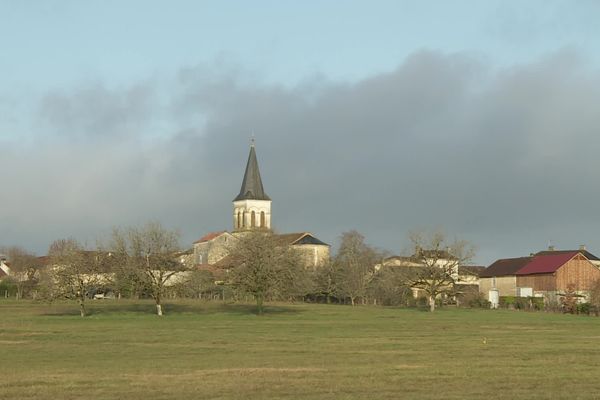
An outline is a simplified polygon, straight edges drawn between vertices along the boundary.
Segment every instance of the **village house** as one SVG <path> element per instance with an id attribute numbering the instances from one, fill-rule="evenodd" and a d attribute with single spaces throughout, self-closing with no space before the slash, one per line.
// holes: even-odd
<path id="1" fill-rule="evenodd" d="M 0 279 L 2 279 L 10 275 L 11 273 L 10 266 L 9 268 L 9 263 L 6 256 L 2 254 L 0 254 Z"/>
<path id="2" fill-rule="evenodd" d="M 424 254 L 427 261 L 423 262 L 423 255 L 419 256 L 416 253 L 411 256 L 391 256 L 384 259 L 383 262 L 375 266 L 375 269 L 378 270 L 382 268 L 421 268 L 427 265 L 435 265 L 441 268 L 447 268 L 451 270 L 451 275 L 456 285 L 476 286 L 479 285 L 479 273 L 485 269 L 484 267 L 476 266 L 459 265 L 459 262 L 450 254 L 448 250 L 442 250 L 438 251 L 439 255 L 434 257 L 431 250 L 420 250 L 421 254 Z"/>
<path id="3" fill-rule="evenodd" d="M 479 273 L 486 268 L 479 266 L 473 266 L 461 265 L 458 259 L 451 254 L 451 249 L 447 248 L 442 250 L 427 250 L 416 248 L 414 254 L 410 256 L 392 256 L 386 258 L 374 267 L 377 272 L 383 268 L 404 269 L 408 273 L 418 272 L 418 268 L 425 268 L 433 266 L 443 269 L 449 272 L 451 278 L 453 290 L 457 293 L 477 292 L 479 283 Z M 412 294 L 415 299 L 424 296 L 423 290 L 416 287 L 412 287 Z"/>
<path id="4" fill-rule="evenodd" d="M 255 146 L 253 141 L 250 151 L 240 191 L 233 201 L 233 232 L 221 231 L 209 233 L 193 243 L 193 264 L 205 268 L 211 266 L 227 264 L 228 257 L 238 239 L 249 232 L 262 231 L 271 232 L 271 207 L 272 201 L 269 196 L 265 193 L 257 161 Z M 290 246 L 298 251 L 307 267 L 316 268 L 326 263 L 330 256 L 330 246 L 319 239 L 309 232 L 297 232 L 299 233 L 275 234 L 275 240 L 283 246 Z"/>
<path id="5" fill-rule="evenodd" d="M 520 257 L 516 258 L 499 259 L 479 274 L 479 287 L 480 293 L 484 293 L 485 295 L 489 295 L 489 301 L 497 304 L 498 301 L 497 296 L 517 296 L 517 292 L 516 273 L 528 263 L 531 261 L 532 257 Z"/>

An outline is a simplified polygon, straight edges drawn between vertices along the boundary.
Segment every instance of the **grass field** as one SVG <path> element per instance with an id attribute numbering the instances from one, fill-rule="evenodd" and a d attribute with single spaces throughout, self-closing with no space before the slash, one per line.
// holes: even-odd
<path id="1" fill-rule="evenodd" d="M 166 305 L 166 317 L 154 317 L 152 302 L 96 302 L 90 305 L 91 316 L 81 319 L 74 303 L 49 305 L 25 302 L 0 301 L 0 398 L 5 399 L 272 399 L 550 399 L 600 399 L 600 318 L 526 312 L 445 309 L 433 314 L 410 309 L 316 305 L 270 305 L 262 318 L 254 315 L 250 306 L 187 302 Z"/>

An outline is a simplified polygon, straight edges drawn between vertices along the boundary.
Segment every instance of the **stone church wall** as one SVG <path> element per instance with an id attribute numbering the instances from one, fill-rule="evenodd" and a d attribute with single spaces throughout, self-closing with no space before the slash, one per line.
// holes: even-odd
<path id="1" fill-rule="evenodd" d="M 300 252 L 302 258 L 304 262 L 306 267 L 317 267 L 322 266 L 329 261 L 330 254 L 329 250 L 329 246 L 323 245 L 304 244 L 302 245 L 293 245 L 292 247 Z"/>
<path id="2" fill-rule="evenodd" d="M 196 264 L 214 264 L 229 254 L 233 245 L 234 238 L 230 233 L 225 233 L 209 241 L 194 244 L 194 258 Z"/>

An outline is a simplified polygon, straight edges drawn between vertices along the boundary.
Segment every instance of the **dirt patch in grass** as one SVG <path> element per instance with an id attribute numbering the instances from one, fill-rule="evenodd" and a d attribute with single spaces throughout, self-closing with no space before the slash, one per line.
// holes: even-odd
<path id="1" fill-rule="evenodd" d="M 181 374 L 149 374 L 145 373 L 141 374 L 128 374 L 123 376 L 127 378 L 141 379 L 160 379 L 165 378 L 186 380 L 193 377 L 211 375 L 219 375 L 223 374 L 232 375 L 268 374 L 295 373 L 308 373 L 327 372 L 328 370 L 324 368 L 303 367 L 291 368 L 256 367 L 249 367 L 247 368 L 231 368 L 209 369 L 203 369 Z"/>
<path id="2" fill-rule="evenodd" d="M 394 365 L 395 369 L 417 369 L 424 368 L 424 366 L 422 365 L 404 364 L 400 364 L 398 365 Z"/>

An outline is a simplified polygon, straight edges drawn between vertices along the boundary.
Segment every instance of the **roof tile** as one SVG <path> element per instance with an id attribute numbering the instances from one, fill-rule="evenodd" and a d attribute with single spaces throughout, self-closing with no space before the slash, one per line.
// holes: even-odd
<path id="1" fill-rule="evenodd" d="M 499 276 L 516 275 L 517 272 L 531 261 L 533 257 L 521 257 L 515 258 L 500 259 L 496 261 L 487 268 L 482 272 L 480 273 L 479 277 L 490 277 Z"/>
<path id="2" fill-rule="evenodd" d="M 195 244 L 209 241 L 214 239 L 223 234 L 227 232 L 228 231 L 220 231 L 218 232 L 212 232 L 207 234 L 196 241 L 193 243 Z"/>

